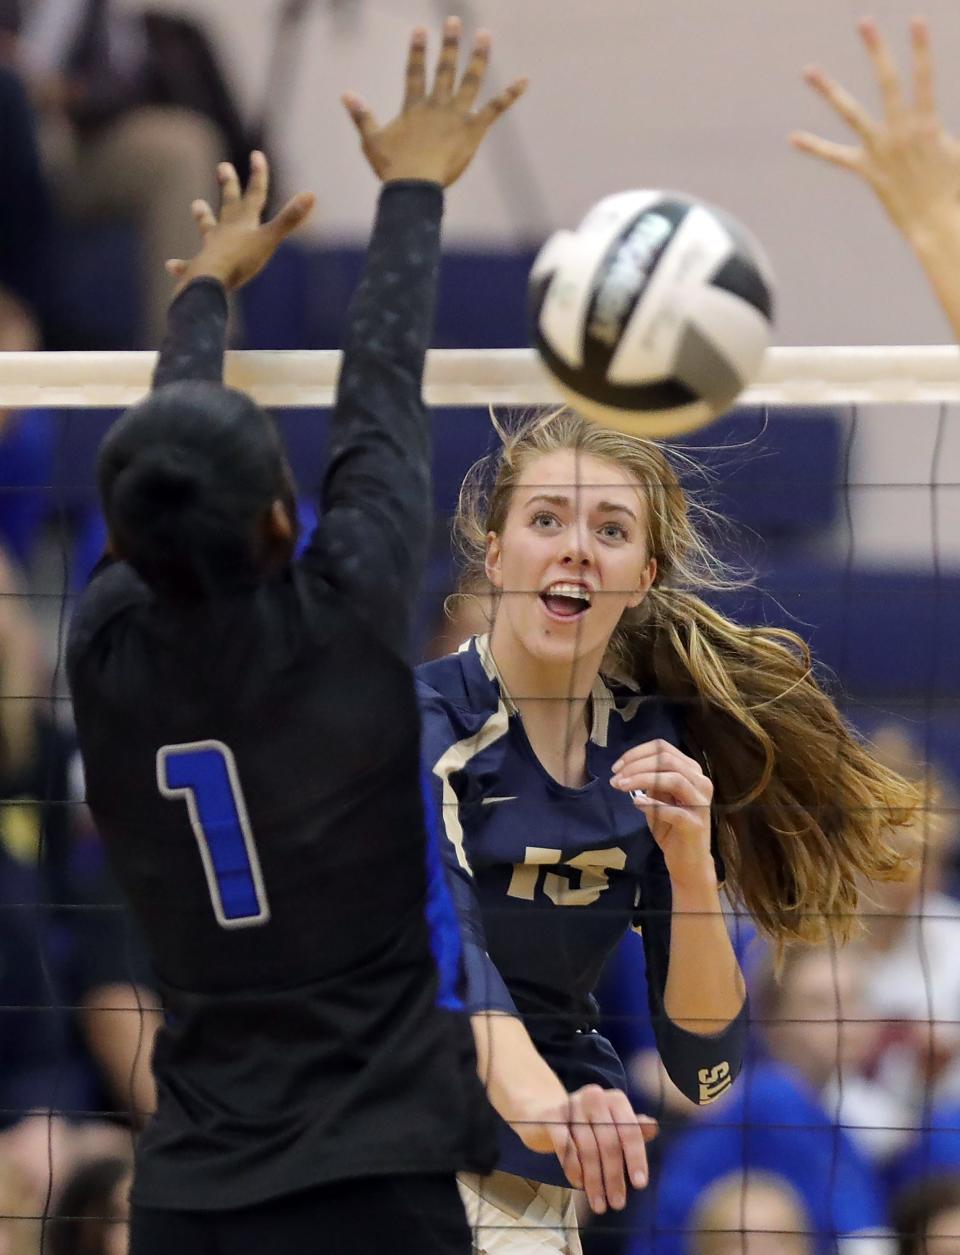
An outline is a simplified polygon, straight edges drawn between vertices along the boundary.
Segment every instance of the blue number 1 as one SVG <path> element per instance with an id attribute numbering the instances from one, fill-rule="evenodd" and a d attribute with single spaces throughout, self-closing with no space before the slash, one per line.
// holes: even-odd
<path id="1" fill-rule="evenodd" d="M 197 742 L 163 746 L 157 751 L 157 780 L 160 793 L 170 799 L 185 800 L 192 828 L 197 841 L 218 925 L 227 929 L 265 924 L 270 917 L 259 861 L 233 754 L 227 745 L 215 739 Z"/>

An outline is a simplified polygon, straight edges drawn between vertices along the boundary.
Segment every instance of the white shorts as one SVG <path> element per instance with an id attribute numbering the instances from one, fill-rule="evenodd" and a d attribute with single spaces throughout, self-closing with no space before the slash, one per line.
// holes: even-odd
<path id="1" fill-rule="evenodd" d="M 572 1189 L 549 1185 L 500 1172 L 483 1177 L 473 1174 L 460 1174 L 458 1182 L 468 1221 L 473 1232 L 473 1255 L 547 1255 L 582 1255 L 575 1206 L 575 1194 Z"/>

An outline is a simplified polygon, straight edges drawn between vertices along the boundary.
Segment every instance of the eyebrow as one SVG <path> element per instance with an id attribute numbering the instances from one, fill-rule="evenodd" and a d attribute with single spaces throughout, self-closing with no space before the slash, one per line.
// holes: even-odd
<path id="1" fill-rule="evenodd" d="M 536 502 L 541 502 L 558 507 L 569 507 L 571 503 L 569 497 L 562 495 L 544 494 L 540 493 L 533 496 L 526 503 L 528 507 Z M 637 517 L 633 510 L 622 504 L 600 500 L 596 507 L 598 513 L 621 513 L 626 515 L 636 523 Z"/>

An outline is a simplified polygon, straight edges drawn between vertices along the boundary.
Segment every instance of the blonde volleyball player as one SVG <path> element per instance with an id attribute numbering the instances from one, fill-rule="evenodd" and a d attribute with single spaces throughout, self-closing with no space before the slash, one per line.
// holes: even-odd
<path id="1" fill-rule="evenodd" d="M 465 926 L 472 1016 L 482 1075 L 502 1121 L 500 1170 L 487 1178 L 461 1177 L 461 1188 L 484 1255 L 531 1250 L 530 1228 L 542 1230 L 545 1249 L 579 1252 L 571 1186 L 583 1187 L 595 1212 L 625 1204 L 624 1161 L 634 1186 L 646 1184 L 620 1141 L 633 1128 L 622 1064 L 593 1026 L 593 987 L 606 957 L 631 925 L 642 927 L 650 1006 L 660 1054 L 673 1080 L 695 1103 L 709 1104 L 729 1088 L 741 1064 L 745 1030 L 744 987 L 722 918 L 720 882 L 776 943 L 846 937 L 854 926 L 859 878 L 897 877 L 903 862 L 884 834 L 908 821 L 917 802 L 912 787 L 879 764 L 851 733 L 812 675 L 804 642 L 788 631 L 740 626 L 710 608 L 700 594 L 718 586 L 717 565 L 698 531 L 669 457 L 655 444 L 589 423 L 568 409 L 539 416 L 503 438 L 502 451 L 467 478 L 455 524 L 465 561 L 461 589 L 492 607 L 490 632 L 417 671 L 425 747 L 447 838 L 446 853 Z"/>
<path id="2" fill-rule="evenodd" d="M 860 880 L 901 876 L 904 862 L 885 834 L 909 822 L 919 801 L 911 785 L 883 767 L 853 735 L 813 676 L 805 643 L 790 631 L 741 626 L 711 609 L 702 596 L 723 583 L 670 459 L 658 445 L 589 423 L 568 409 L 539 416 L 502 435 L 502 451 L 470 472 L 455 524 L 464 561 L 461 589 L 489 607 L 490 631 L 417 671 L 425 750 L 446 836 L 445 850 L 465 930 L 472 1019 L 486 1091 L 502 1119 L 500 1168 L 488 1177 L 460 1176 L 479 1253 L 580 1252 L 571 1186 L 583 1187 L 594 1211 L 624 1207 L 627 1183 L 644 1186 L 647 1174 L 625 1139 L 636 1131 L 621 1062 L 595 1029 L 592 991 L 604 961 L 629 927 L 642 927 L 650 1008 L 660 1054 L 673 1080 L 694 1103 L 709 1104 L 729 1089 L 741 1064 L 745 1031 L 744 985 L 721 915 L 720 882 L 775 944 L 844 938 L 853 930 Z"/>
<path id="3" fill-rule="evenodd" d="M 914 250 L 946 314 L 956 337 L 960 340 L 960 140 L 944 131 L 937 109 L 930 33 L 926 20 L 917 16 L 911 23 L 913 93 L 910 99 L 887 43 L 873 20 L 863 19 L 858 27 L 876 74 L 882 102 L 882 118 L 876 120 L 851 94 L 816 67 L 806 70 L 806 81 L 829 103 L 858 139 L 860 144 L 840 144 L 800 131 L 790 138 L 797 149 L 861 176 L 872 188 L 893 222 Z"/>

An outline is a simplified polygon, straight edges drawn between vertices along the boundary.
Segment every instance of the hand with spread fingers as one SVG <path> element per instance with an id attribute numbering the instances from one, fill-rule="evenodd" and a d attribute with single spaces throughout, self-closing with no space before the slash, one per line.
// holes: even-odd
<path id="1" fill-rule="evenodd" d="M 857 143 L 839 143 L 802 131 L 791 134 L 791 144 L 798 150 L 861 176 L 873 189 L 893 222 L 914 248 L 956 332 L 960 339 L 960 281 L 957 277 L 960 260 L 960 141 L 944 129 L 937 110 L 930 32 L 926 21 L 918 16 L 911 22 L 912 84 L 905 83 L 888 44 L 873 20 L 864 18 L 859 24 L 860 34 L 874 68 L 881 100 L 881 116 L 876 118 L 844 88 L 817 67 L 806 70 L 805 79 L 856 135 Z"/>
<path id="2" fill-rule="evenodd" d="M 478 30 L 468 65 L 458 85 L 457 78 L 461 39 L 461 20 L 451 17 L 444 24 L 441 51 L 432 89 L 428 91 L 426 67 L 427 32 L 419 27 L 412 34 L 406 72 L 405 96 L 400 113 L 386 125 L 380 126 L 365 103 L 353 93 L 346 93 L 342 99 L 360 135 L 363 150 L 376 176 L 384 182 L 412 179 L 431 181 L 447 188 L 457 180 L 470 163 L 489 129 L 526 90 L 527 79 L 519 79 L 478 109 L 474 109 L 486 75 L 491 49 L 490 32 Z"/>
<path id="3" fill-rule="evenodd" d="M 243 286 L 264 268 L 284 239 L 304 224 L 314 207 L 315 197 L 309 193 L 301 193 L 290 200 L 273 219 L 265 223 L 261 221 L 269 190 L 269 165 L 263 153 L 251 153 L 249 181 L 246 190 L 242 188 L 235 167 L 226 161 L 217 168 L 221 191 L 221 205 L 219 218 L 205 200 L 193 202 L 192 213 L 202 237 L 202 248 L 192 260 L 174 259 L 167 262 L 167 271 L 178 279 L 178 291 L 195 278 L 207 276 L 219 279 L 230 292 Z"/>
<path id="4" fill-rule="evenodd" d="M 839 144 L 801 131 L 791 135 L 792 142 L 797 149 L 859 174 L 871 184 L 893 221 L 908 238 L 942 213 L 960 214 L 960 142 L 944 131 L 937 112 L 929 28 L 924 20 L 916 17 L 911 24 L 913 72 L 912 99 L 906 89 L 887 42 L 872 20 L 863 20 L 858 29 L 874 67 L 882 102 L 882 117 L 876 121 L 854 97 L 817 67 L 806 70 L 806 80 L 829 104 L 857 136 L 859 144 Z"/>
<path id="5" fill-rule="evenodd" d="M 713 796 L 713 785 L 697 762 L 666 741 L 656 740 L 631 748 L 614 765 L 613 787 L 632 794 L 637 806 L 643 813 L 652 834 L 663 854 L 672 883 L 709 880 L 715 875 L 711 847 L 711 807 Z"/>

